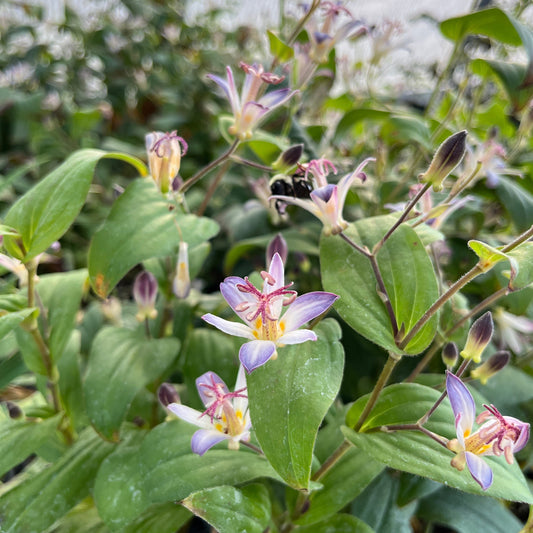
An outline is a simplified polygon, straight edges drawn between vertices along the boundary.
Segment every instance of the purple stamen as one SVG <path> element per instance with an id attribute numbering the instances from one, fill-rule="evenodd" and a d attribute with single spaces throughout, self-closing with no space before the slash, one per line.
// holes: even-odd
<path id="1" fill-rule="evenodd" d="M 211 385 L 202 382 L 199 386 L 200 386 L 208 390 L 204 393 L 208 397 L 212 397 L 215 399 L 200 416 L 209 415 L 211 423 L 213 423 L 214 418 L 220 418 L 217 415 L 217 411 L 225 405 L 230 399 L 237 398 L 247 398 L 248 395 L 242 394 L 246 389 L 246 387 L 237 390 L 233 392 L 224 393 L 223 390 L 224 384 L 215 382 L 213 376 L 211 376 Z"/>

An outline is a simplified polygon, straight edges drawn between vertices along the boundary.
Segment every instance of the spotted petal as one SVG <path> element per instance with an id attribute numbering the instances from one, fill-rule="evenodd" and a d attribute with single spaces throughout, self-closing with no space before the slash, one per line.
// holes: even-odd
<path id="1" fill-rule="evenodd" d="M 325 312 L 334 303 L 338 296 L 332 293 L 326 292 L 317 292 L 319 291 L 305 294 L 297 298 L 289 307 L 287 311 L 280 320 L 280 325 L 284 325 L 286 333 L 296 330 L 302 325 Z"/>
<path id="2" fill-rule="evenodd" d="M 202 455 L 213 446 L 227 438 L 225 434 L 213 429 L 202 429 L 195 432 L 191 440 L 191 447 L 193 452 L 201 456 Z"/>
<path id="3" fill-rule="evenodd" d="M 487 490 L 491 486 L 493 479 L 493 473 L 490 467 L 483 459 L 471 452 L 465 452 L 466 462 L 472 476 L 476 482 L 480 485 L 483 490 Z"/>
<path id="4" fill-rule="evenodd" d="M 239 352 L 239 358 L 242 364 L 248 373 L 252 372 L 253 370 L 266 363 L 276 351 L 276 346 L 273 341 L 256 340 L 255 341 L 249 342 L 242 345 Z"/>

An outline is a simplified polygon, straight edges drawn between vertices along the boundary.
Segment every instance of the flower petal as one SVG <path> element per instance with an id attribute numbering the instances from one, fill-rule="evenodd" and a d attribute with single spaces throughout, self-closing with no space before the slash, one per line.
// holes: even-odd
<path id="1" fill-rule="evenodd" d="M 291 98 L 297 91 L 292 91 L 286 87 L 282 89 L 275 90 L 267 93 L 258 100 L 259 104 L 268 108 L 272 109 L 282 104 Z"/>
<path id="2" fill-rule="evenodd" d="M 354 172 L 345 176 L 339 181 L 338 186 L 338 202 L 340 206 L 341 212 L 345 201 L 347 193 L 351 186 L 354 180 L 360 176 L 365 166 L 370 162 L 376 161 L 376 158 L 367 158 L 361 162 Z"/>
<path id="3" fill-rule="evenodd" d="M 172 403 L 167 406 L 168 411 L 169 410 L 181 419 L 189 423 L 197 426 L 201 428 L 212 429 L 213 427 L 208 417 L 203 417 L 201 412 L 184 405 L 175 403 Z"/>
<path id="4" fill-rule="evenodd" d="M 208 407 L 215 399 L 213 392 L 209 393 L 213 386 L 217 384 L 222 386 L 222 390 L 224 394 L 229 393 L 229 390 L 225 383 L 218 375 L 211 371 L 208 371 L 196 379 L 196 386 L 200 397 L 204 405 Z M 209 388 L 205 387 L 206 384 Z"/>
<path id="5" fill-rule="evenodd" d="M 280 326 L 288 333 L 297 329 L 305 323 L 320 315 L 328 309 L 329 309 L 338 297 L 337 295 L 327 292 L 317 292 L 319 291 L 305 294 L 297 298 L 289 307 L 287 311 L 280 320 Z"/>
<path id="6" fill-rule="evenodd" d="M 471 430 L 475 419 L 475 404 L 471 394 L 461 380 L 449 371 L 446 371 L 446 387 L 448 395 L 456 421 L 456 428 L 458 432 L 458 436 L 462 441 L 465 430 Z"/>
<path id="7" fill-rule="evenodd" d="M 294 331 L 290 332 L 282 336 L 278 340 L 278 344 L 299 344 L 308 341 L 308 340 L 315 341 L 317 340 L 317 336 L 313 331 L 306 329 L 301 329 Z"/>
<path id="8" fill-rule="evenodd" d="M 216 430 L 201 429 L 195 432 L 191 440 L 191 447 L 193 452 L 201 456 L 208 450 L 215 445 L 220 442 L 226 439 L 228 437 L 226 435 Z"/>
<path id="9" fill-rule="evenodd" d="M 208 323 L 214 326 L 218 329 L 230 335 L 247 338 L 248 339 L 256 339 L 253 335 L 252 330 L 246 325 L 229 321 L 208 313 L 208 314 L 202 316 L 202 319 Z"/>
<path id="10" fill-rule="evenodd" d="M 248 408 L 248 400 L 247 396 L 245 397 L 235 397 L 233 400 L 233 405 L 235 412 L 240 411 L 246 419 L 247 412 Z M 238 391 L 246 388 L 247 386 L 245 368 L 240 364 L 234 391 Z M 246 389 L 243 394 L 247 395 Z"/>
<path id="11" fill-rule="evenodd" d="M 469 452 L 465 453 L 467 465 L 474 480 L 480 485 L 483 490 L 487 490 L 491 485 L 493 481 L 493 473 L 489 465 L 484 460 L 473 453 Z"/>
<path id="12" fill-rule="evenodd" d="M 248 292 L 243 292 L 238 289 L 236 285 L 246 285 L 246 281 L 242 278 L 235 276 L 232 276 L 225 278 L 224 282 L 220 284 L 220 290 L 227 303 L 231 306 L 233 310 L 242 320 L 248 324 L 250 324 L 250 322 L 246 320 L 246 316 L 251 312 L 247 310 L 239 311 L 238 312 L 237 307 L 244 302 L 250 303 L 255 306 L 257 303 L 256 297 L 252 294 Z"/>
<path id="13" fill-rule="evenodd" d="M 276 346 L 273 341 L 255 340 L 256 341 L 249 342 L 242 345 L 239 352 L 239 358 L 242 364 L 248 373 L 250 373 L 255 369 L 264 364 L 272 357 L 276 350 Z"/>

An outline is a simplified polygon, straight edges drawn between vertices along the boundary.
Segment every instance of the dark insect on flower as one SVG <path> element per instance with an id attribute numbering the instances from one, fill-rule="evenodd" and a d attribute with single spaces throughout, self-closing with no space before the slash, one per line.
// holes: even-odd
<path id="1" fill-rule="evenodd" d="M 271 183 L 270 187 L 272 195 L 279 196 L 288 196 L 303 199 L 310 199 L 310 195 L 313 190 L 312 186 L 306 178 L 299 173 L 295 173 L 291 177 L 278 175 L 275 180 Z M 282 200 L 275 200 L 275 207 L 279 214 L 284 214 L 286 205 Z"/>

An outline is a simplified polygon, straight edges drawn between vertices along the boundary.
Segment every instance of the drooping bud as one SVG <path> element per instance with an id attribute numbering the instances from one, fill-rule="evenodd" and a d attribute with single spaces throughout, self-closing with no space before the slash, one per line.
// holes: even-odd
<path id="1" fill-rule="evenodd" d="M 457 345 L 453 342 L 448 342 L 444 347 L 442 351 L 442 359 L 447 368 L 450 372 L 456 364 L 459 357 L 459 353 Z"/>
<path id="2" fill-rule="evenodd" d="M 5 404 L 10 418 L 13 419 L 18 419 L 22 417 L 23 413 L 20 407 L 16 404 L 10 401 L 6 401 Z"/>
<path id="3" fill-rule="evenodd" d="M 173 291 L 177 298 L 185 299 L 189 295 L 191 284 L 189 272 L 188 249 L 188 244 L 182 240 L 179 245 L 178 259 L 176 269 L 176 273 L 173 282 Z"/>
<path id="4" fill-rule="evenodd" d="M 158 399 L 162 406 L 165 408 L 172 403 L 180 403 L 180 398 L 178 393 L 172 385 L 168 383 L 162 383 L 158 389 L 157 393 Z"/>
<path id="5" fill-rule="evenodd" d="M 437 192 L 441 190 L 443 186 L 442 184 L 444 180 L 454 169 L 461 161 L 465 153 L 466 147 L 466 141 L 467 131 L 463 130 L 452 135 L 443 142 L 437 150 L 427 171 L 420 176 L 421 181 L 425 183 L 429 183 L 433 185 L 433 190 Z"/>
<path id="6" fill-rule="evenodd" d="M 184 139 L 177 135 L 176 130 L 170 133 L 153 132 L 145 136 L 145 140 L 150 170 L 151 175 L 161 191 L 164 195 L 169 192 L 172 182 L 179 172 L 181 161 L 181 156 L 186 154 L 187 150 L 187 144 Z"/>
<path id="7" fill-rule="evenodd" d="M 143 271 L 136 277 L 133 288 L 133 295 L 138 307 L 138 312 L 135 318 L 140 322 L 141 322 L 149 318 L 154 319 L 157 315 L 157 310 L 155 309 L 155 305 L 158 289 L 157 281 L 154 275 L 148 271 Z"/>
<path id="8" fill-rule="evenodd" d="M 288 149 L 281 153 L 277 160 L 272 164 L 272 168 L 277 171 L 281 173 L 288 173 L 292 167 L 296 165 L 302 155 L 304 146 L 303 144 L 297 144 L 289 147 Z"/>
<path id="9" fill-rule="evenodd" d="M 475 321 L 469 331 L 466 344 L 460 355 L 465 359 L 471 359 L 476 363 L 480 363 L 482 353 L 489 343 L 492 337 L 494 330 L 494 326 L 491 312 L 487 312 Z"/>
<path id="10" fill-rule="evenodd" d="M 486 362 L 471 371 L 471 377 L 474 379 L 478 379 L 482 385 L 485 385 L 490 378 L 506 367 L 510 360 L 510 353 L 506 351 L 499 351 L 491 356 Z"/>
<path id="11" fill-rule="evenodd" d="M 270 268 L 270 263 L 275 253 L 279 254 L 281 258 L 283 263 L 285 264 L 287 258 L 288 252 L 288 248 L 287 243 L 283 237 L 279 232 L 271 241 L 268 245 L 266 255 L 266 265 Z"/>

